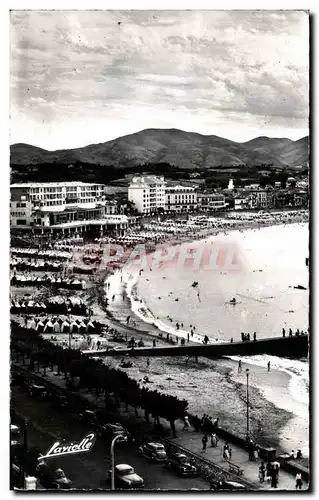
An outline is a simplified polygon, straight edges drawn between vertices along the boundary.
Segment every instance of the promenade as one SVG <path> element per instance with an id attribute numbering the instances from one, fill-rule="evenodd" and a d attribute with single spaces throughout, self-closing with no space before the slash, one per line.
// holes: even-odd
<path id="1" fill-rule="evenodd" d="M 202 451 L 202 441 L 203 433 L 194 431 L 191 426 L 188 430 L 184 430 L 184 424 L 180 421 L 175 422 L 177 434 L 177 438 L 165 438 L 165 442 L 169 442 L 174 446 L 180 446 L 200 458 L 210 461 L 211 463 L 224 470 L 229 479 L 240 482 L 243 480 L 248 482 L 257 489 L 268 490 L 274 490 L 268 482 L 260 483 L 258 477 L 258 468 L 261 463 L 261 459 L 249 461 L 248 452 L 237 445 L 230 443 L 232 450 L 232 456 L 231 461 L 243 470 L 243 475 L 239 476 L 228 473 L 228 463 L 223 459 L 222 452 L 225 441 L 223 439 L 219 439 L 218 447 L 212 448 L 209 441 L 206 451 Z M 147 435 L 152 435 L 153 431 L 153 423 L 147 424 L 141 411 L 137 416 L 132 408 L 126 408 L 124 404 L 121 404 L 117 411 L 119 420 L 126 426 L 133 422 Z M 295 476 L 288 473 L 281 469 L 279 476 L 279 481 L 277 490 L 295 490 Z M 47 370 L 46 376 L 33 372 L 33 374 L 63 389 L 66 389 L 66 382 L 63 375 L 58 375 L 53 371 Z M 78 393 L 87 400 L 89 404 L 104 408 L 105 404 L 104 396 L 95 395 L 79 389 Z M 161 419 L 161 424 L 170 436 L 169 424 L 165 419 Z M 307 489 L 307 485 L 304 481 L 303 490 Z"/>

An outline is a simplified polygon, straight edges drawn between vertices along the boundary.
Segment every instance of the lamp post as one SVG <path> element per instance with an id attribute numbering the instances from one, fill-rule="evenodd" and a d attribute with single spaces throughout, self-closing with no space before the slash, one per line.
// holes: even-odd
<path id="1" fill-rule="evenodd" d="M 123 441 L 127 441 L 127 436 L 126 436 L 123 434 L 117 434 L 113 439 L 111 445 L 111 450 L 110 448 L 111 454 L 111 490 L 114 491 L 115 489 L 115 460 L 114 451 L 115 443 L 119 440 Z"/>
<path id="2" fill-rule="evenodd" d="M 247 379 L 246 388 L 246 428 L 247 442 L 249 438 L 249 391 L 249 369 L 246 369 L 246 381 Z"/>
<path id="3" fill-rule="evenodd" d="M 25 418 L 24 421 L 23 441 L 23 449 L 22 464 L 21 473 L 22 471 L 21 477 L 22 475 L 22 488 L 26 487 L 25 486 L 26 468 L 27 461 L 28 443 L 28 423 L 29 423 L 27 418 Z"/>

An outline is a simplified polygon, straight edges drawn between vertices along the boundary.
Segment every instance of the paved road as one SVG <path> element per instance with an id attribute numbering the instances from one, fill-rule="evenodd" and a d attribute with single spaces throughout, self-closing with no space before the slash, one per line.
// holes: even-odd
<path id="1" fill-rule="evenodd" d="M 78 421 L 77 415 L 66 414 L 55 411 L 49 402 L 38 401 L 28 396 L 19 387 L 13 386 L 11 396 L 11 406 L 22 416 L 30 419 L 29 432 L 29 446 L 37 446 L 44 452 L 52 445 L 55 440 L 61 438 L 67 440 L 78 440 L 86 434 L 90 429 Z M 188 490 L 192 489 L 209 490 L 209 484 L 200 478 L 181 478 L 165 468 L 162 464 L 151 464 L 145 459 L 137 454 L 135 444 L 127 443 L 116 444 L 116 463 L 127 463 L 134 467 L 137 473 L 143 477 L 145 482 L 145 489 L 150 490 Z M 78 489 L 86 489 L 109 488 L 109 484 L 106 479 L 110 464 L 109 443 L 101 438 L 98 438 L 92 451 L 86 454 L 55 459 L 72 481 L 74 487 Z"/>

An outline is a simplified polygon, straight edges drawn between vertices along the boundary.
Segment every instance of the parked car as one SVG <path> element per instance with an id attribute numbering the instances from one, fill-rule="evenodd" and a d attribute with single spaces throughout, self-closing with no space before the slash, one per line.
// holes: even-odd
<path id="1" fill-rule="evenodd" d="M 192 460 L 188 458 L 185 454 L 177 452 L 173 454 L 169 458 L 167 462 L 167 467 L 175 471 L 184 477 L 195 476 L 199 473 L 197 469 L 192 463 L 191 464 Z"/>
<path id="2" fill-rule="evenodd" d="M 79 416 L 79 420 L 87 425 L 95 427 L 98 423 L 98 420 L 96 414 L 93 410 L 84 410 Z"/>
<path id="3" fill-rule="evenodd" d="M 11 448 L 20 444 L 20 430 L 19 426 L 12 424 L 10 424 L 10 440 Z"/>
<path id="4" fill-rule="evenodd" d="M 120 434 L 125 434 L 127 437 L 128 433 L 126 430 L 121 424 L 117 423 L 109 423 L 99 426 L 98 433 L 101 437 L 105 437 L 111 439 L 115 437 Z"/>
<path id="5" fill-rule="evenodd" d="M 127 489 L 132 489 L 136 488 L 139 489 L 144 487 L 144 482 L 143 478 L 136 474 L 134 468 L 127 464 L 117 464 L 114 469 L 114 473 L 115 485 L 118 487 Z M 111 480 L 111 471 L 109 471 L 109 476 Z"/>
<path id="6" fill-rule="evenodd" d="M 150 442 L 140 446 L 138 449 L 139 454 L 155 462 L 163 462 L 167 460 L 167 454 L 165 448 L 161 443 L 154 442 Z"/>
<path id="7" fill-rule="evenodd" d="M 30 385 L 29 383 L 29 387 L 28 391 L 30 396 L 39 399 L 47 399 L 49 395 L 47 390 L 45 386 L 36 384 L 35 383 L 31 383 Z"/>
<path id="8" fill-rule="evenodd" d="M 53 408 L 60 410 L 67 410 L 69 406 L 68 400 L 65 396 L 57 394 L 57 395 L 54 396 L 52 400 L 52 404 Z"/>
<path id="9" fill-rule="evenodd" d="M 64 471 L 60 468 L 53 467 L 49 465 L 46 462 L 42 461 L 36 466 L 36 475 L 39 480 L 44 487 L 50 489 L 69 489 L 72 485 L 71 480 L 66 477 Z"/>
<path id="10" fill-rule="evenodd" d="M 213 491 L 242 491 L 247 490 L 247 487 L 243 485 L 240 483 L 234 481 L 230 481 L 226 481 L 212 482 L 210 485 L 210 489 Z"/>

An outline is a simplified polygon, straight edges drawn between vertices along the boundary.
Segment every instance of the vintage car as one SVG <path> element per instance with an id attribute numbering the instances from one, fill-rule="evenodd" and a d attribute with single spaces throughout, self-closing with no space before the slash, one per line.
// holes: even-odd
<path id="1" fill-rule="evenodd" d="M 134 468 L 127 464 L 117 464 L 114 469 L 114 473 L 115 485 L 120 488 L 128 489 L 132 489 L 136 488 L 139 489 L 144 487 L 144 482 L 143 478 L 136 474 Z M 111 480 L 111 471 L 109 471 L 109 477 Z"/>
<path id="2" fill-rule="evenodd" d="M 14 424 L 10 424 L 10 441 L 11 447 L 18 446 L 20 443 L 20 427 Z"/>
<path id="3" fill-rule="evenodd" d="M 138 449 L 138 453 L 143 456 L 155 462 L 165 462 L 167 459 L 167 454 L 165 448 L 162 444 L 155 442 L 150 442 L 140 446 Z"/>
<path id="4" fill-rule="evenodd" d="M 28 387 L 28 392 L 30 396 L 39 399 L 47 399 L 49 396 L 49 394 L 45 386 L 33 383 L 30 383 Z"/>
<path id="5" fill-rule="evenodd" d="M 88 410 L 84 410 L 79 416 L 79 420 L 83 423 L 90 426 L 95 427 L 97 424 L 98 423 L 97 418 L 95 411 L 87 409 Z"/>
<path id="6" fill-rule="evenodd" d="M 167 462 L 167 467 L 174 471 L 175 471 L 184 477 L 195 476 L 198 474 L 197 468 L 192 464 L 192 460 L 182 453 L 176 452 L 170 456 Z"/>
<path id="7" fill-rule="evenodd" d="M 36 475 L 40 482 L 45 488 L 52 489 L 59 489 L 63 490 L 66 489 L 70 489 L 72 484 L 71 480 L 66 477 L 64 472 L 62 469 L 48 465 L 46 462 L 42 461 L 36 466 Z"/>
<path id="8" fill-rule="evenodd" d="M 210 489 L 213 491 L 243 491 L 247 490 L 247 487 L 240 483 L 234 481 L 230 481 L 226 480 L 224 481 L 220 481 L 212 482 L 210 485 Z"/>
<path id="9" fill-rule="evenodd" d="M 112 439 L 118 435 L 123 433 L 126 437 L 128 434 L 126 430 L 121 424 L 117 423 L 107 423 L 107 424 L 100 425 L 98 429 L 98 433 L 101 437 L 105 437 L 111 439 Z"/>

